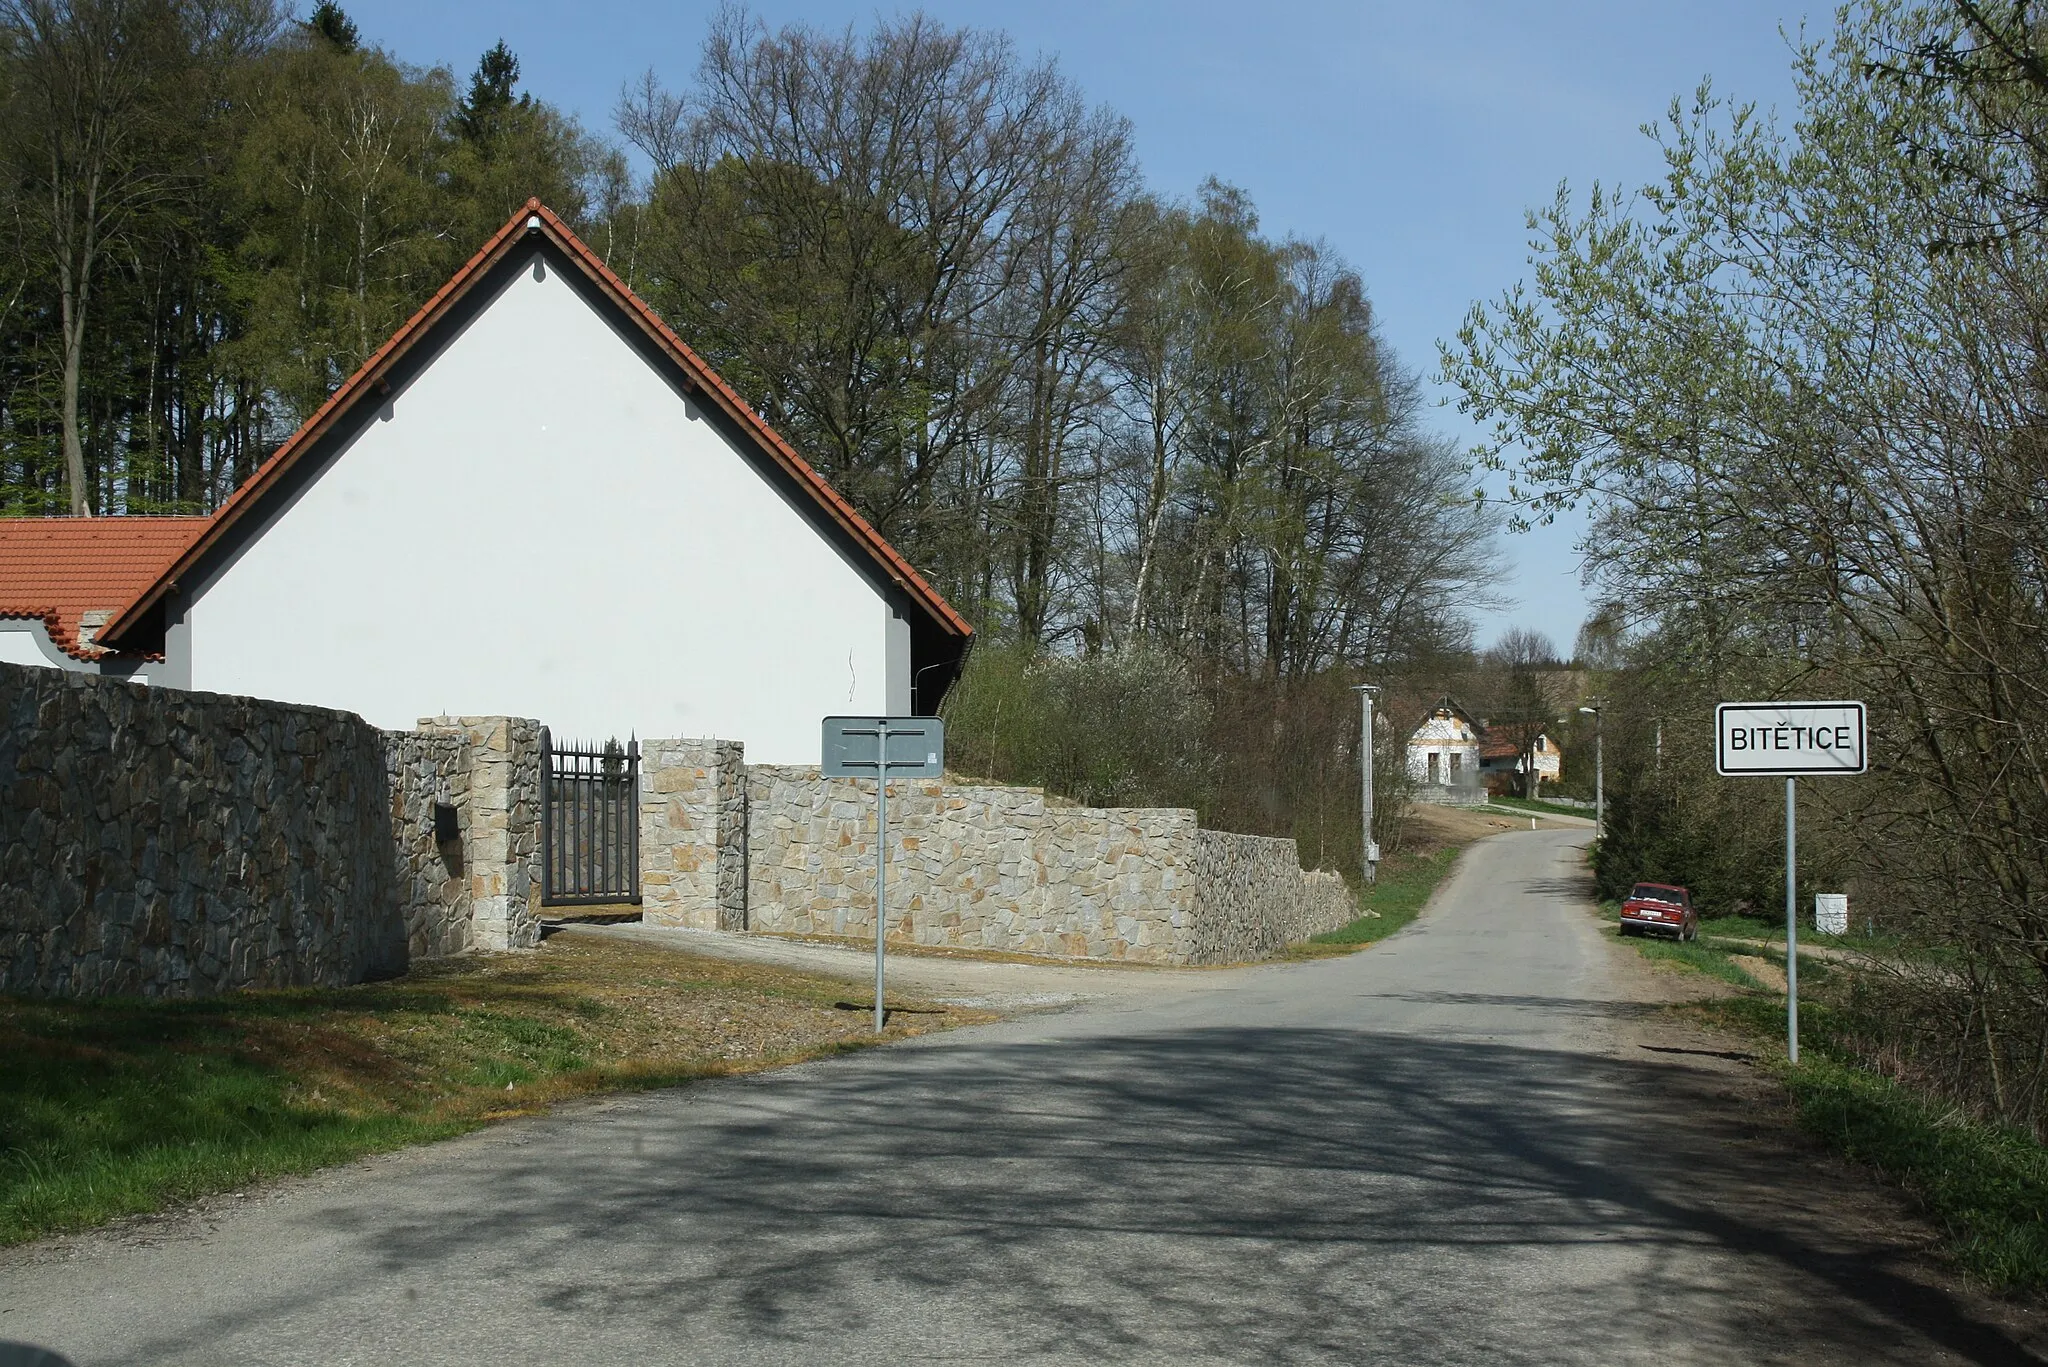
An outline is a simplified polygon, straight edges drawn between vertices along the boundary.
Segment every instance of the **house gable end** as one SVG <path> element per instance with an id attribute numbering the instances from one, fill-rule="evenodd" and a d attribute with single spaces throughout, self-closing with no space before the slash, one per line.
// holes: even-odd
<path id="1" fill-rule="evenodd" d="M 552 213 L 531 200 L 244 485 L 217 514 L 207 532 L 106 627 L 102 640 L 132 648 L 162 648 L 166 601 L 215 578 L 290 505 L 336 454 L 345 450 L 537 260 L 567 282 L 686 402 L 694 400 L 725 438 L 726 447 L 743 457 L 899 614 L 910 618 L 919 656 L 915 672 L 948 680 L 956 673 L 972 630 L 908 563 L 709 369 Z M 551 339 L 535 336 L 532 346 L 547 347 Z"/>

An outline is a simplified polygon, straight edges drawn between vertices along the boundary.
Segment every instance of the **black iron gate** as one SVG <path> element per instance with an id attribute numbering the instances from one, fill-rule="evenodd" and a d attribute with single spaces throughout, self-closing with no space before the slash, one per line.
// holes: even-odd
<path id="1" fill-rule="evenodd" d="M 541 828 L 544 905 L 638 904 L 640 900 L 638 847 L 638 751 L 636 739 L 621 747 L 615 738 L 599 746 L 570 745 L 557 748 L 547 728 L 541 730 L 543 793 Z"/>

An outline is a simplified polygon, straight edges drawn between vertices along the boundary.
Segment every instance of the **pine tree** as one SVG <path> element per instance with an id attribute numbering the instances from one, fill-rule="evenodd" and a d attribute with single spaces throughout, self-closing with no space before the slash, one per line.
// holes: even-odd
<path id="1" fill-rule="evenodd" d="M 360 45 L 360 35 L 358 27 L 338 5 L 329 0 L 321 0 L 305 23 L 305 27 L 331 44 L 341 53 L 353 53 Z"/>

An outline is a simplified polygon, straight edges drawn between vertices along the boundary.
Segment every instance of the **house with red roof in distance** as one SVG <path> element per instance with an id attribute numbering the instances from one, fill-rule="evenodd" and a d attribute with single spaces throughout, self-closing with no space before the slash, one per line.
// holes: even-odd
<path id="1" fill-rule="evenodd" d="M 1489 791 L 1497 795 L 1522 795 L 1523 789 L 1524 757 L 1518 740 L 1498 728 L 1485 732 L 1480 749 L 1482 779 Z M 1560 744 L 1545 731 L 1537 734 L 1533 739 L 1531 748 L 1535 781 L 1527 790 L 1527 796 L 1539 796 L 1544 783 L 1556 784 L 1560 780 L 1562 749 Z"/>
<path id="2" fill-rule="evenodd" d="M 816 763 L 819 718 L 834 713 L 931 713 L 960 670 L 972 628 L 885 539 L 542 204 L 524 207 L 209 518 L 0 519 L 0 660 L 84 670 L 151 684 L 336 707 L 396 730 L 432 715 L 524 715 L 569 735 L 713 736 L 745 741 L 750 762 Z"/>

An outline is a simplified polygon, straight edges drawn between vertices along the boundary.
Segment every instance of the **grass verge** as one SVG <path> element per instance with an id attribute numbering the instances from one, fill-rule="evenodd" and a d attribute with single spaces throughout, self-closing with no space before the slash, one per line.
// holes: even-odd
<path id="1" fill-rule="evenodd" d="M 1624 937 L 1620 935 L 1620 903 L 1603 900 L 1598 909 L 1600 917 L 1615 928 L 1616 937 L 1630 944 L 1646 959 L 1683 970 L 1693 971 L 1743 989 L 1762 991 L 1766 986 L 1739 963 L 1733 954 L 1706 941 L 1683 942 L 1655 936 L 1633 935 Z M 1802 971 L 1806 971 L 1807 959 L 1801 958 Z"/>
<path id="2" fill-rule="evenodd" d="M 452 1135 L 582 1094 L 668 1085 L 818 1057 L 872 1043 L 867 1014 L 841 1008 L 849 988 L 838 980 L 591 938 L 562 936 L 533 954 L 478 956 L 420 965 L 403 980 L 344 989 L 250 992 L 197 1002 L 0 1000 L 0 1244 L 83 1228 L 260 1180 Z M 892 1021 L 884 1040 L 988 1016 L 950 1009 Z"/>
<path id="3" fill-rule="evenodd" d="M 1908 1191 L 1941 1232 L 1946 1253 L 1965 1272 L 2001 1293 L 2038 1295 L 2048 1287 L 2048 1148 L 2023 1131 L 1984 1123 L 1849 1061 L 1836 1034 L 1837 1021 L 1827 1003 L 1801 995 L 1801 1062 L 1795 1067 L 1775 1052 L 1773 1066 L 1792 1099 L 1801 1125 L 1843 1156 L 1871 1166 Z M 1783 998 L 1773 994 L 1731 998 L 1700 1006 L 1710 1019 L 1769 1045 L 1783 1042 Z"/>
<path id="4" fill-rule="evenodd" d="M 1312 958 L 1353 952 L 1388 937 L 1414 920 L 1455 862 L 1463 846 L 1450 845 L 1429 852 L 1397 857 L 1382 864 L 1377 882 L 1359 896 L 1361 916 L 1345 926 L 1289 948 L 1285 957 Z"/>
<path id="5" fill-rule="evenodd" d="M 1591 820 L 1593 811 L 1557 803 L 1506 796 L 1497 796 L 1489 799 L 1490 806 L 1538 814 L 1570 817 Z"/>
<path id="6" fill-rule="evenodd" d="M 1646 957 L 1718 978 L 1745 991 L 1689 1007 L 1710 1022 L 1751 1039 L 1773 1062 L 1769 1065 L 1789 1093 L 1800 1125 L 1842 1156 L 1874 1168 L 1910 1193 L 1942 1235 L 1945 1254 L 1965 1272 L 2002 1294 L 2037 1294 L 2048 1288 L 2048 1148 L 2026 1133 L 1981 1122 L 1856 1064 L 1830 997 L 1851 970 L 1801 955 L 1801 1062 L 1794 1067 L 1784 1055 L 1785 1009 L 1781 990 L 1766 990 L 1727 952 L 1706 941 L 1687 944 L 1633 937 L 1627 941 Z M 1609 902 L 1601 910 L 1605 919 L 1616 920 L 1619 907 Z"/>

